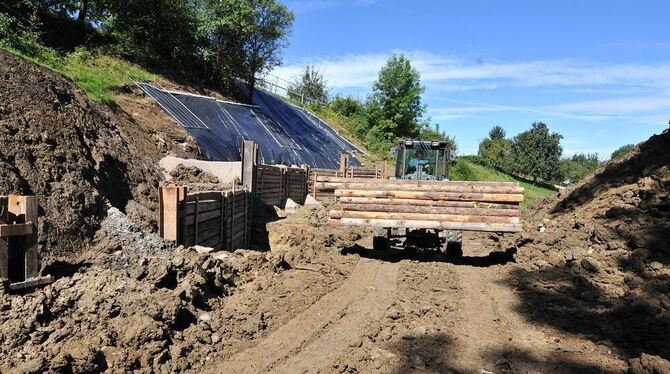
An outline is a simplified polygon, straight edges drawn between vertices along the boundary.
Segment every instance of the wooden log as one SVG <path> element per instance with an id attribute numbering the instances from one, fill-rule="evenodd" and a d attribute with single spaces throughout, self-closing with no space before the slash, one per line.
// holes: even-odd
<path id="1" fill-rule="evenodd" d="M 317 182 L 348 183 L 360 183 L 383 184 L 399 184 L 420 185 L 451 184 L 474 185 L 485 185 L 500 186 L 504 185 L 509 186 L 518 186 L 518 182 L 502 182 L 480 181 L 443 181 L 421 180 L 387 179 L 365 178 L 350 178 L 336 177 L 322 176 L 318 175 Z"/>
<path id="2" fill-rule="evenodd" d="M 493 193 L 523 194 L 524 190 L 522 187 L 505 185 L 470 185 L 446 182 L 442 184 L 421 185 L 393 184 L 388 184 L 346 183 L 318 182 L 316 184 L 317 188 L 328 188 L 352 190 L 382 190 L 405 191 L 423 191 L 450 192 Z"/>
<path id="3" fill-rule="evenodd" d="M 398 220 L 369 219 L 343 218 L 341 219 L 331 219 L 327 222 L 334 224 L 354 226 L 358 226 L 392 228 L 416 228 L 431 229 L 448 230 L 471 231 L 502 232 L 518 232 L 522 231 L 522 224 L 484 223 L 462 222 L 424 221 Z"/>
<path id="4" fill-rule="evenodd" d="M 371 219 L 394 220 L 414 220 L 418 221 L 427 220 L 432 220 L 450 222 L 471 222 L 494 223 L 508 223 L 512 224 L 521 222 L 519 217 L 499 216 L 478 216 L 466 215 L 444 214 L 399 213 L 389 212 L 343 211 L 344 210 L 331 210 L 329 214 L 329 218 L 354 218 Z"/>
<path id="5" fill-rule="evenodd" d="M 524 198 L 523 194 L 510 194 L 476 193 L 454 193 L 450 192 L 404 191 L 376 190 L 369 191 L 365 190 L 338 190 L 334 191 L 336 196 L 359 197 L 392 198 L 404 198 L 409 199 L 432 200 L 463 201 L 509 202 L 522 202 Z"/>
<path id="6" fill-rule="evenodd" d="M 503 209 L 518 210 L 519 206 L 518 203 L 493 203 L 473 201 L 445 201 L 423 200 L 412 199 L 392 198 L 379 198 L 357 197 L 340 197 L 338 201 L 342 204 L 362 204 L 385 205 L 421 206 L 451 207 L 474 208 Z"/>
<path id="7" fill-rule="evenodd" d="M 433 214 L 451 214 L 462 215 L 485 216 L 506 216 L 508 217 L 519 216 L 519 211 L 516 209 L 497 209 L 481 208 L 459 207 L 418 206 L 396 205 L 370 204 L 340 204 L 340 209 L 347 211 L 389 212 L 396 213 L 410 213 Z"/>

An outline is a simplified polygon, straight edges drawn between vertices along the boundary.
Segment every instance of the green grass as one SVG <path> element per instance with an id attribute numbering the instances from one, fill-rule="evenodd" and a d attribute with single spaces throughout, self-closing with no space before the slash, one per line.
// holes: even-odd
<path id="1" fill-rule="evenodd" d="M 89 98 L 96 102 L 113 103 L 115 94 L 122 86 L 132 84 L 136 80 L 149 81 L 155 80 L 155 75 L 134 64 L 119 58 L 79 49 L 72 53 L 64 56 L 49 48 L 32 43 L 28 43 L 19 49 L 0 45 L 3 49 L 62 74 L 71 79 L 81 88 L 85 91 Z"/>
<path id="2" fill-rule="evenodd" d="M 558 192 L 553 190 L 534 185 L 524 180 L 508 174 L 501 172 L 490 167 L 479 164 L 460 156 L 450 170 L 450 178 L 453 180 L 476 181 L 518 182 L 524 189 L 524 200 L 521 204 L 522 208 L 536 200 L 549 196 L 554 195 Z"/>

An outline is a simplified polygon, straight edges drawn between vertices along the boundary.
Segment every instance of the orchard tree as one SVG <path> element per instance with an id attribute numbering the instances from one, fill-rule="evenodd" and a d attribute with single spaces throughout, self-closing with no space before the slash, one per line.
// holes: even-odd
<path id="1" fill-rule="evenodd" d="M 562 153 L 562 148 L 560 142 L 562 135 L 555 133 L 550 133 L 547 125 L 541 122 L 532 123 L 532 128 L 519 134 L 513 138 L 510 153 L 512 171 L 519 174 L 532 177 L 535 182 L 540 179 L 550 182 L 561 182 L 563 178 L 560 164 L 560 160 Z"/>
<path id="2" fill-rule="evenodd" d="M 479 147 L 478 155 L 486 160 L 490 164 L 495 167 L 502 168 L 506 167 L 509 162 L 509 156 L 512 144 L 511 141 L 505 138 L 506 134 L 504 130 L 501 126 L 495 125 L 489 132 L 489 137 L 480 142 Z"/>
<path id="3" fill-rule="evenodd" d="M 287 46 L 294 18 L 293 14 L 286 6 L 275 0 L 205 0 L 205 6 L 204 23 L 202 27 L 208 45 L 204 52 L 205 56 L 215 70 L 216 78 L 230 82 L 235 78 L 240 78 L 245 81 L 248 87 L 248 99 L 251 103 L 257 74 L 266 72 L 281 64 L 281 50 Z"/>
<path id="4" fill-rule="evenodd" d="M 614 160 L 619 159 L 624 157 L 634 148 L 634 144 L 629 144 L 622 146 L 616 150 L 611 154 L 611 159 Z"/>
<path id="5" fill-rule="evenodd" d="M 424 88 L 420 83 L 420 76 L 417 70 L 411 66 L 410 60 L 402 55 L 393 55 L 382 68 L 377 79 L 374 83 L 372 93 L 367 102 L 370 132 L 375 138 L 387 142 L 404 137 L 412 138 L 419 135 L 421 128 L 419 120 L 425 111 L 425 106 L 421 103 L 421 98 Z"/>
<path id="6" fill-rule="evenodd" d="M 351 96 L 344 97 L 337 95 L 330 103 L 330 108 L 334 111 L 338 113 L 347 117 L 363 114 L 365 110 L 363 103 L 359 100 Z"/>
<path id="7" fill-rule="evenodd" d="M 316 101 L 322 103 L 327 103 L 328 101 L 329 90 L 327 86 L 327 82 L 324 77 L 322 72 L 317 69 L 313 66 L 307 65 L 300 76 L 295 79 L 294 82 L 289 85 L 288 90 L 290 97 L 299 98 L 304 101 Z"/>

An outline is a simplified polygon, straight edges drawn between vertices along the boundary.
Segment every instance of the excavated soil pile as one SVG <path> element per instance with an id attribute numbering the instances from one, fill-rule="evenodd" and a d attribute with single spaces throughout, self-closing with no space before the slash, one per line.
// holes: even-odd
<path id="1" fill-rule="evenodd" d="M 89 372 L 139 370 L 158 372 L 201 371 L 212 362 L 228 357 L 250 345 L 290 319 L 339 286 L 349 274 L 356 259 L 339 255 L 338 247 L 351 245 L 361 238 L 361 233 L 342 234 L 335 241 L 319 233 L 324 231 L 319 218 L 327 216 L 325 210 L 311 210 L 304 208 L 294 215 L 269 225 L 270 231 L 286 232 L 298 226 L 304 226 L 303 237 L 310 243 L 296 242 L 289 245 L 279 238 L 278 250 L 264 252 L 241 250 L 231 253 L 199 253 L 193 249 L 172 247 L 153 234 L 146 234 L 120 211 L 111 208 L 95 238 L 92 250 L 68 262 L 49 259 L 46 270 L 58 278 L 55 283 L 24 295 L 0 293 L 0 372 Z M 332 247 L 332 251 L 322 251 L 325 245 Z"/>
<path id="2" fill-rule="evenodd" d="M 624 357 L 636 357 L 645 352 L 645 358 L 631 363 L 631 367 L 639 367 L 653 355 L 666 359 L 670 359 L 670 240 L 670 132 L 666 131 L 640 144 L 624 160 L 609 162 L 604 168 L 587 180 L 557 197 L 550 198 L 530 208 L 524 220 L 524 233 L 501 241 L 501 247 L 516 247 L 518 252 L 516 257 L 524 269 L 517 272 L 513 281 L 522 293 L 524 308 L 534 322 L 554 326 L 566 331 L 583 335 L 594 341 L 612 346 Z"/>
<path id="3" fill-rule="evenodd" d="M 147 227 L 155 226 L 155 214 L 157 202 L 157 189 L 161 176 L 155 162 L 137 150 L 130 140 L 119 130 L 116 124 L 102 107 L 93 103 L 70 81 L 39 66 L 0 50 L 0 141 L 3 145 L 0 151 L 0 193 L 34 194 L 40 197 L 40 244 L 42 254 L 62 254 L 80 250 L 97 230 L 108 206 L 114 206 L 127 213 L 131 218 Z"/>

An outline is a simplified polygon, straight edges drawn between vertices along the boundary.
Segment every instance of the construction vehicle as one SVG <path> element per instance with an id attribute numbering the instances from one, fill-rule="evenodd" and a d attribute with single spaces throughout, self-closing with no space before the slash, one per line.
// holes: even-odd
<path id="1" fill-rule="evenodd" d="M 374 232 L 373 243 L 374 250 L 388 250 L 395 238 L 405 238 L 405 245 L 417 248 L 435 248 L 448 255 L 462 256 L 462 231 L 473 231 L 517 232 L 521 230 L 519 215 L 519 204 L 523 199 L 523 188 L 512 182 L 486 182 L 450 181 L 448 177 L 450 165 L 454 160 L 454 154 L 445 141 L 435 141 L 403 140 L 392 152 L 396 157 L 395 175 L 389 179 L 324 178 L 324 185 L 334 188 L 340 208 L 330 211 L 330 223 L 360 226 L 371 226 Z"/>

